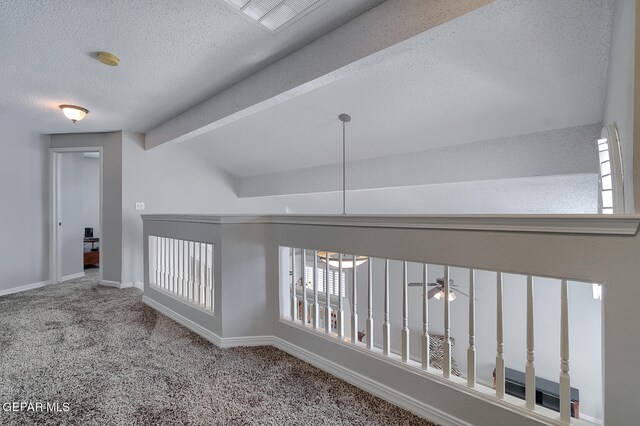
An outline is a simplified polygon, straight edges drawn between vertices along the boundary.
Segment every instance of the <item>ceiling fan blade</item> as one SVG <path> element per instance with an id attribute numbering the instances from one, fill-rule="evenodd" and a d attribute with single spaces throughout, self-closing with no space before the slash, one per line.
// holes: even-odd
<path id="1" fill-rule="evenodd" d="M 433 298 L 436 294 L 440 292 L 441 290 L 441 289 L 437 287 L 428 291 L 427 296 L 428 300 L 429 299 Z"/>
<path id="2" fill-rule="evenodd" d="M 458 289 L 456 289 L 455 292 L 459 293 L 467 297 L 468 297 L 470 296 L 466 293 Z"/>
<path id="3" fill-rule="evenodd" d="M 414 287 L 421 286 L 424 284 L 420 282 L 411 282 L 409 283 L 408 284 L 409 287 Z"/>

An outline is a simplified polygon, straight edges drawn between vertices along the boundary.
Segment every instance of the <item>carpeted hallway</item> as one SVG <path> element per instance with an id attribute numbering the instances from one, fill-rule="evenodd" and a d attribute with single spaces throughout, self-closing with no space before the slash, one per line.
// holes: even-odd
<path id="1" fill-rule="evenodd" d="M 17 294 L 0 297 L 0 417 L 1 425 L 47 424 L 84 425 L 172 425 L 329 424 L 387 425 L 430 424 L 408 413 L 272 347 L 220 349 L 173 321 L 142 304 L 140 291 L 136 289 L 120 290 L 97 285 L 97 272 L 92 272 L 86 278 Z M 59 403 L 58 411 L 51 405 L 51 412 L 35 411 L 10 412 L 6 408 L 12 402 Z"/>

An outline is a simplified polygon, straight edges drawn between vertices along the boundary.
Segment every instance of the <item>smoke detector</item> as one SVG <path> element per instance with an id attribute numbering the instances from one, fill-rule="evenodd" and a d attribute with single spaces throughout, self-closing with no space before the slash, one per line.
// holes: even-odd
<path id="1" fill-rule="evenodd" d="M 234 9 L 262 28 L 272 33 L 276 33 L 326 2 L 328 0 L 223 0 Z"/>

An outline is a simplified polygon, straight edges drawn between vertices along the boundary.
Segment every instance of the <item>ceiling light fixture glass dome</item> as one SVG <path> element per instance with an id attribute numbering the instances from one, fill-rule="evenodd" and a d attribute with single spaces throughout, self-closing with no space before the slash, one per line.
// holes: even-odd
<path id="1" fill-rule="evenodd" d="M 66 105 L 59 105 L 59 107 L 63 112 L 66 117 L 75 123 L 83 119 L 89 111 L 86 109 L 78 106 L 65 104 Z"/>

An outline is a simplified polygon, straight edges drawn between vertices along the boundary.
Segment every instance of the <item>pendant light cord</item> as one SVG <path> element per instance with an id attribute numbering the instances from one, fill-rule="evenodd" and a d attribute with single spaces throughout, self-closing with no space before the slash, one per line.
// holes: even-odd
<path id="1" fill-rule="evenodd" d="M 346 122 L 343 121 L 343 174 L 343 192 L 343 204 L 343 210 L 342 214 L 346 214 Z"/>

